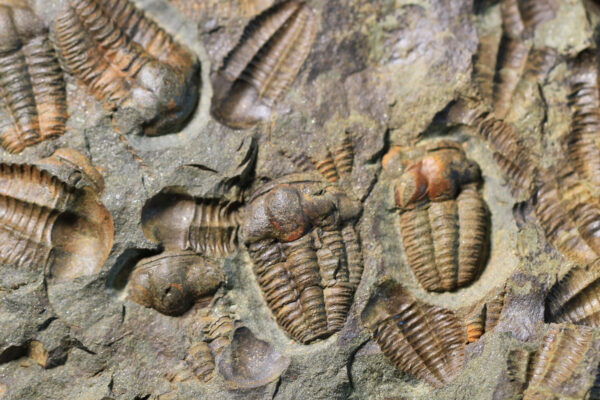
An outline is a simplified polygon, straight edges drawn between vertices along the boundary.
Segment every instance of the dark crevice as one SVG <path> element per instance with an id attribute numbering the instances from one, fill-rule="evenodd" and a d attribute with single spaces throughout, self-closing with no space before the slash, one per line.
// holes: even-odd
<path id="1" fill-rule="evenodd" d="M 50 325 L 53 321 L 58 320 L 58 317 L 54 316 L 52 316 L 46 320 L 38 327 L 37 331 L 40 332 L 46 330 Z"/>
<path id="2" fill-rule="evenodd" d="M 351 354 L 347 362 L 347 375 L 350 387 L 353 392 L 355 389 L 354 382 L 353 382 L 351 370 L 352 370 L 352 366 L 354 362 L 356 355 L 366 344 L 370 342 L 370 338 L 361 343 Z"/>
<path id="3" fill-rule="evenodd" d="M 0 365 L 16 360 L 27 355 L 28 343 L 26 343 L 19 345 L 13 345 L 6 348 L 0 353 Z"/>
<path id="4" fill-rule="evenodd" d="M 272 396 L 272 400 L 276 399 L 275 398 L 279 392 L 281 386 L 282 380 L 282 379 L 280 376 L 276 383 L 275 389 Z"/>

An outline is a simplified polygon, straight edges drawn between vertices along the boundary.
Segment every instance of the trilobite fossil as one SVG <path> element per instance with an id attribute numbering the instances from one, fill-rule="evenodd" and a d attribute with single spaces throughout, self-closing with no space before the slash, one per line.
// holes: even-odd
<path id="1" fill-rule="evenodd" d="M 72 278 L 82 275 L 95 273 L 101 268 L 111 249 L 113 238 L 113 225 L 111 216 L 98 199 L 98 194 L 93 186 L 80 188 L 63 181 L 35 165 L 2 163 L 0 167 L 0 263 L 21 266 L 38 266 L 48 271 L 51 277 L 59 279 Z M 80 175 L 93 170 L 97 175 L 90 180 L 97 181 L 99 174 L 84 156 L 80 155 L 70 160 L 85 161 L 85 165 L 77 165 Z M 55 155 L 46 160 L 42 160 L 41 164 L 61 163 L 60 159 Z M 67 155 L 74 155 L 74 150 L 62 151 Z"/>
<path id="2" fill-rule="evenodd" d="M 465 339 L 464 328 L 451 311 L 426 304 L 414 299 L 403 287 L 395 283 L 388 281 L 376 289 L 361 315 L 362 322 L 370 332 L 374 340 L 378 344 L 385 356 L 401 370 L 420 379 L 427 381 L 432 386 L 441 387 L 452 381 L 462 370 L 465 360 Z"/>
<path id="3" fill-rule="evenodd" d="M 477 278 L 487 258 L 487 251 L 489 239 L 489 217 L 486 204 L 478 190 L 478 186 L 481 180 L 479 167 L 467 157 L 458 143 L 444 141 L 433 142 L 411 153 L 400 147 L 393 148 L 384 160 L 385 168 L 393 175 L 400 174 L 395 183 L 395 202 L 400 212 L 400 223 L 402 242 L 408 264 L 423 287 L 430 291 L 449 291 L 468 285 Z M 403 170 L 403 164 L 399 159 L 408 155 L 407 167 Z"/>
<path id="4" fill-rule="evenodd" d="M 66 122 L 68 118 L 64 77 L 54 50 L 48 38 L 48 29 L 33 11 L 18 1 L 4 0 L 0 4 L 0 105 L 6 115 L 0 115 L 0 145 L 10 152 L 17 153 L 27 147 L 48 139 L 56 138 L 64 133 Z"/>
<path id="5" fill-rule="evenodd" d="M 482 335 L 491 331 L 496 327 L 501 316 L 504 306 L 505 291 L 503 289 L 483 305 L 479 311 L 469 317 L 466 323 L 467 338 L 467 342 L 470 343 L 477 341 Z"/>
<path id="6" fill-rule="evenodd" d="M 135 108 L 144 121 L 144 134 L 157 135 L 177 131 L 194 110 L 198 101 L 199 64 L 195 56 L 186 48 L 177 42 L 165 31 L 127 0 L 68 0 L 66 7 L 56 21 L 56 37 L 62 58 L 68 70 L 99 100 L 110 110 L 122 107 Z"/>
<path id="7" fill-rule="evenodd" d="M 217 120 L 230 127 L 238 129 L 248 128 L 269 117 L 275 102 L 292 83 L 310 50 L 316 33 L 316 19 L 310 7 L 305 2 L 290 0 L 273 6 L 254 19 L 246 28 L 240 42 L 229 54 L 213 80 L 215 94 L 212 105 L 212 113 Z"/>
<path id="8" fill-rule="evenodd" d="M 363 267 L 359 238 L 354 225 L 362 209 L 359 202 L 352 199 L 339 187 L 323 180 L 316 175 L 306 173 L 289 175 L 263 185 L 251 197 L 241 234 L 254 264 L 254 271 L 267 303 L 281 326 L 295 339 L 304 343 L 327 337 L 341 329 L 353 300 L 354 293 L 361 279 Z"/>

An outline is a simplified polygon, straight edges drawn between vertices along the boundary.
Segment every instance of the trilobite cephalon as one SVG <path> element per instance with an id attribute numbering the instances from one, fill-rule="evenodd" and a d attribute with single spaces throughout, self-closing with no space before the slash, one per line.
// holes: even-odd
<path id="1" fill-rule="evenodd" d="M 480 339 L 482 335 L 491 331 L 495 328 L 499 321 L 504 307 L 505 290 L 503 289 L 496 294 L 488 301 L 486 301 L 479 311 L 469 317 L 466 322 L 467 342 L 472 343 Z"/>
<path id="2" fill-rule="evenodd" d="M 579 398 L 583 397 L 569 397 L 562 393 L 565 384 L 573 375 L 579 365 L 583 360 L 592 343 L 593 333 L 589 327 L 580 327 L 568 324 L 553 324 L 543 339 L 539 350 L 532 353 L 522 350 L 516 350 L 509 353 L 508 366 L 508 372 L 510 379 L 520 385 L 524 400 Z"/>
<path id="3" fill-rule="evenodd" d="M 20 1 L 2 0 L 0 4 L 0 104 L 6 115 L 0 116 L 0 145 L 10 152 L 17 153 L 27 147 L 42 141 L 60 136 L 64 133 L 68 115 L 66 101 L 66 94 L 64 78 L 54 50 L 48 38 L 48 29 L 34 13 Z"/>
<path id="4" fill-rule="evenodd" d="M 353 200 L 338 186 L 325 181 L 315 174 L 305 173 L 289 175 L 263 185 L 251 196 L 241 233 L 254 264 L 254 271 L 267 303 L 281 326 L 296 340 L 306 343 L 332 335 L 343 327 L 357 287 L 361 279 L 363 267 L 359 239 L 354 225 L 362 210 L 360 202 Z"/>
<path id="5" fill-rule="evenodd" d="M 449 291 L 466 286 L 477 278 L 486 261 L 489 238 L 489 217 L 487 207 L 478 189 L 481 180 L 479 166 L 468 158 L 458 143 L 446 141 L 439 141 L 410 150 L 395 146 L 384 158 L 384 168 L 393 176 L 397 177 L 395 184 L 395 203 L 400 212 L 400 223 L 402 242 L 408 264 L 423 287 L 430 291 Z"/>
<path id="6" fill-rule="evenodd" d="M 196 57 L 186 48 L 180 44 L 128 0 L 68 0 L 66 7 L 56 22 L 56 40 L 66 67 L 88 90 L 110 110 L 121 107 L 134 108 L 144 120 L 144 134 L 149 135 L 159 135 L 177 130 L 195 109 L 198 100 L 199 64 Z"/>
<path id="7" fill-rule="evenodd" d="M 72 150 L 62 149 L 48 159 L 42 160 L 40 164 L 55 165 L 67 159 L 76 163 L 78 170 L 76 174 L 71 175 L 74 179 L 73 184 L 64 181 L 35 165 L 23 164 L 0 164 L 0 263 L 21 266 L 38 266 L 49 272 L 51 277 L 61 279 L 96 273 L 102 266 L 112 248 L 113 236 L 113 223 L 110 214 L 98 200 L 97 186 L 86 186 L 77 189 L 74 183 L 89 177 L 91 182 L 98 182 L 102 180 L 100 175 L 84 156 Z M 85 164 L 78 164 L 84 160 Z"/>
<path id="8" fill-rule="evenodd" d="M 404 372 L 426 381 L 432 386 L 441 387 L 452 381 L 462 370 L 465 360 L 465 335 L 463 326 L 451 311 L 415 300 L 401 285 L 388 281 L 376 289 L 361 315 L 362 321 L 386 357 Z"/>
<path id="9" fill-rule="evenodd" d="M 212 104 L 212 113 L 215 118 L 227 126 L 238 129 L 248 128 L 269 117 L 274 103 L 291 84 L 309 53 L 316 33 L 316 19 L 310 7 L 303 2 L 291 0 L 278 4 L 265 11 L 248 24 L 241 40 L 226 58 L 221 69 L 217 72 L 213 80 L 215 93 Z"/>

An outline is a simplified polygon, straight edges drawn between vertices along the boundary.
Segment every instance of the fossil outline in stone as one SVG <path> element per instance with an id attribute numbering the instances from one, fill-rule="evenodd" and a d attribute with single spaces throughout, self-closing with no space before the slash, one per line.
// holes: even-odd
<path id="1" fill-rule="evenodd" d="M 0 164 L 0 262 L 19 266 L 40 266 L 54 279 L 71 279 L 81 275 L 87 275 L 97 273 L 105 262 L 112 247 L 113 235 L 113 222 L 110 214 L 99 201 L 96 186 L 77 188 L 71 184 L 63 181 L 37 166 L 28 164 Z M 101 177 L 86 158 L 73 150 L 62 149 L 47 159 L 41 161 L 39 165 L 60 163 L 65 157 L 70 155 L 72 160 L 86 162 L 78 166 L 80 175 L 95 171 L 95 176 L 89 181 L 96 181 Z"/>
<path id="2" fill-rule="evenodd" d="M 214 94 L 211 111 L 214 117 L 220 122 L 234 129 L 249 128 L 261 121 L 268 119 L 275 102 L 294 80 L 309 53 L 316 34 L 316 20 L 310 7 L 302 1 L 289 0 L 269 8 L 249 23 L 244 32 L 242 39 L 226 58 L 221 69 L 217 72 L 213 80 Z"/>
<path id="3" fill-rule="evenodd" d="M 468 158 L 458 143 L 446 141 L 439 141 L 416 149 L 412 153 L 401 147 L 393 147 L 384 158 L 384 167 L 391 175 L 398 174 L 399 178 L 395 182 L 395 202 L 400 212 L 400 227 L 403 246 L 408 264 L 422 286 L 429 291 L 450 291 L 469 285 L 477 278 L 486 261 L 489 238 L 489 213 L 485 202 L 478 189 L 481 180 L 479 166 Z M 406 156 L 408 160 L 400 160 Z"/>
<path id="4" fill-rule="evenodd" d="M 198 101 L 199 63 L 190 51 L 178 43 L 166 32 L 128 0 L 68 0 L 67 6 L 56 22 L 56 38 L 65 66 L 88 90 L 110 110 L 123 107 L 136 109 L 144 121 L 144 134 L 151 136 L 177 131 L 195 109 Z"/>
<path id="5" fill-rule="evenodd" d="M 48 37 L 48 29 L 32 10 L 17 1 L 6 1 L 0 4 L 0 36 L 2 40 L 0 47 L 0 106 L 6 111 L 6 116 L 0 116 L 0 145 L 12 153 L 19 153 L 27 147 L 43 141 L 61 136 L 65 130 L 65 125 L 68 118 L 65 83 L 57 57 Z"/>
<path id="6" fill-rule="evenodd" d="M 480 311 L 470 316 L 466 322 L 467 342 L 472 343 L 480 339 L 482 335 L 491 331 L 495 328 L 499 321 L 504 307 L 504 301 L 506 293 L 505 287 L 482 306 Z"/>
<path id="7" fill-rule="evenodd" d="M 407 373 L 425 381 L 435 387 L 443 387 L 454 379 L 462 371 L 465 361 L 465 339 L 464 328 L 451 311 L 415 300 L 406 289 L 395 283 L 388 281 L 377 288 L 362 312 L 361 319 L 384 354 L 395 366 Z"/>

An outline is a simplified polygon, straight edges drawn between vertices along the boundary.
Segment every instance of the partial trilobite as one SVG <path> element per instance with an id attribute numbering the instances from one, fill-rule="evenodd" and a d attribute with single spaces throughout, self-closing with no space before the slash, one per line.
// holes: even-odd
<path id="1" fill-rule="evenodd" d="M 491 299 L 484 304 L 479 311 L 469 317 L 466 322 L 467 342 L 470 343 L 477 341 L 482 335 L 491 331 L 496 327 L 501 316 L 504 306 L 505 291 L 503 289 Z"/>
<path id="2" fill-rule="evenodd" d="M 49 272 L 51 277 L 61 279 L 96 273 L 101 268 L 111 249 L 113 238 L 113 223 L 110 214 L 98 200 L 98 194 L 93 186 L 80 188 L 63 181 L 37 166 L 26 164 L 0 164 L 0 263 L 21 266 L 38 266 Z M 85 157 L 78 155 L 69 159 L 77 161 L 85 161 L 84 165 L 77 165 L 79 178 L 88 171 L 96 172 L 90 181 L 97 181 L 100 176 Z M 73 150 L 64 150 L 40 163 L 49 165 L 61 163 L 61 157 L 75 155 Z"/>
<path id="3" fill-rule="evenodd" d="M 254 19 L 246 28 L 240 42 L 229 54 L 213 80 L 215 93 L 212 105 L 212 113 L 217 120 L 230 127 L 238 129 L 248 128 L 269 117 L 275 102 L 292 83 L 310 50 L 316 33 L 316 20 L 312 10 L 305 2 L 290 0 L 273 6 Z"/>
<path id="4" fill-rule="evenodd" d="M 128 0 L 68 0 L 66 8 L 56 21 L 56 35 L 62 58 L 68 70 L 99 100 L 110 110 L 122 107 L 135 108 L 144 120 L 145 135 L 158 135 L 178 130 L 197 106 L 199 81 L 198 74 L 199 64 L 195 56 L 180 44 Z"/>
<path id="5" fill-rule="evenodd" d="M 562 254 L 575 261 L 584 264 L 592 263 L 600 254 L 600 205 L 587 186 L 573 169 L 569 165 L 553 170 L 540 170 L 536 182 L 537 190 L 535 198 L 535 210 L 537 218 L 549 243 Z"/>
<path id="6" fill-rule="evenodd" d="M 362 209 L 360 202 L 352 199 L 336 185 L 324 181 L 316 175 L 306 173 L 289 175 L 265 184 L 251 196 L 242 235 L 254 264 L 254 271 L 267 303 L 281 326 L 295 339 L 304 343 L 327 337 L 341 329 L 344 324 L 356 290 L 362 275 L 363 266 L 359 238 L 354 226 Z"/>
<path id="7" fill-rule="evenodd" d="M 423 287 L 430 291 L 448 291 L 469 285 L 477 278 L 486 261 L 489 238 L 489 217 L 487 207 L 478 189 L 481 180 L 479 167 L 472 161 L 468 159 L 460 146 L 455 142 L 442 141 L 425 146 L 412 153 L 400 147 L 394 147 L 384 160 L 385 168 L 392 174 L 401 174 L 395 183 L 395 202 L 400 212 L 400 223 L 402 242 L 408 264 Z M 408 164 L 404 170 L 400 159 L 408 155 Z"/>
<path id="8" fill-rule="evenodd" d="M 362 313 L 361 319 L 384 354 L 389 359 L 401 370 L 436 387 L 442 387 L 456 378 L 463 368 L 465 360 L 465 341 L 464 328 L 451 311 L 426 304 L 414 299 L 409 292 L 396 283 L 388 282 L 378 287 Z"/>
<path id="9" fill-rule="evenodd" d="M 64 133 L 66 122 L 68 118 L 64 77 L 54 50 L 48 38 L 48 30 L 37 16 L 20 1 L 0 1 L 0 99 L 1 107 L 6 115 L 0 115 L 0 145 L 10 152 L 17 153 L 27 147 L 42 141 L 60 136 Z"/>
<path id="10" fill-rule="evenodd" d="M 589 328 L 562 324 L 560 325 L 552 325 L 548 333 L 544 336 L 540 349 L 532 354 L 522 350 L 513 351 L 509 356 L 508 365 L 508 370 L 510 378 L 521 385 L 524 400 L 561 399 L 565 398 L 561 392 L 565 383 L 569 380 L 589 349 L 592 341 L 592 332 Z"/>

